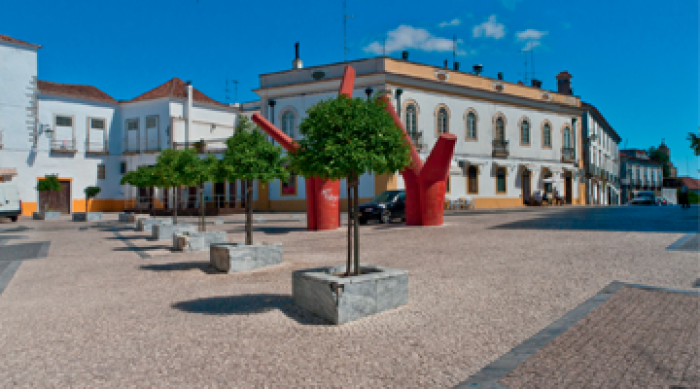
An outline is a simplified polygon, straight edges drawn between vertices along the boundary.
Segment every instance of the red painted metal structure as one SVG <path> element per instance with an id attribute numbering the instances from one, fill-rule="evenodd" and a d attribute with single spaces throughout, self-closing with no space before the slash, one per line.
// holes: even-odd
<path id="1" fill-rule="evenodd" d="M 440 226 L 443 222 L 443 207 L 446 181 L 456 141 L 456 135 L 442 133 L 424 165 L 421 159 L 389 99 L 383 96 L 386 106 L 386 110 L 391 114 L 396 125 L 403 130 L 405 138 L 411 146 L 411 164 L 401 172 L 406 186 L 406 225 Z M 307 212 L 307 230 L 321 230 L 336 229 L 340 227 L 340 180 L 326 180 L 316 177 L 309 177 L 305 181 Z M 300 146 L 263 117 L 257 113 L 251 118 L 276 141 L 289 152 L 295 152 Z M 353 67 L 347 66 L 342 79 L 339 93 L 351 97 L 354 89 L 355 73 Z"/>

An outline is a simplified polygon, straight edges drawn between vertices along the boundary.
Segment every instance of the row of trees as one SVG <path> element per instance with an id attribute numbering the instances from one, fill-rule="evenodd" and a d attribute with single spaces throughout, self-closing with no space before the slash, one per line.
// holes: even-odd
<path id="1" fill-rule="evenodd" d="M 360 275 L 359 250 L 359 180 L 359 176 L 367 172 L 378 174 L 391 173 L 404 168 L 410 163 L 410 146 L 404 132 L 395 125 L 390 115 L 384 108 L 385 102 L 377 95 L 367 99 L 340 96 L 319 102 L 310 108 L 300 126 L 300 133 L 304 136 L 299 142 L 300 148 L 290 155 L 285 155 L 284 150 L 268 141 L 260 129 L 242 116 L 233 136 L 227 142 L 228 149 L 221 160 L 211 155 L 201 159 L 196 150 L 164 151 L 153 167 L 142 167 L 125 175 L 121 181 L 138 187 L 179 188 L 185 186 L 198 186 L 202 189 L 205 182 L 218 182 L 238 180 L 246 180 L 246 244 L 252 244 L 252 181 L 257 180 L 262 184 L 277 179 L 288 179 L 291 170 L 305 177 L 319 177 L 325 179 L 346 179 L 348 194 L 348 251 L 346 275 L 350 275 L 353 266 L 355 275 Z M 202 219 L 201 230 L 205 230 L 204 201 L 200 198 Z"/>

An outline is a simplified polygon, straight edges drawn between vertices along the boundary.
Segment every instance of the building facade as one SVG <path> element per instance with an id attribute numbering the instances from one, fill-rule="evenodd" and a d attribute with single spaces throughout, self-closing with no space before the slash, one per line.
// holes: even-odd
<path id="1" fill-rule="evenodd" d="M 657 197 L 662 196 L 663 180 L 663 164 L 650 159 L 645 151 L 641 150 L 632 149 L 620 151 L 622 186 L 622 204 L 627 203 L 636 196 L 639 191 L 653 191 Z"/>
<path id="2" fill-rule="evenodd" d="M 23 214 L 27 216 L 48 204 L 50 209 L 68 213 L 85 211 L 84 187 L 95 186 L 102 188 L 100 194 L 90 202 L 90 211 L 118 211 L 141 208 L 173 208 L 173 191 L 139 189 L 119 184 L 123 174 L 144 165 L 154 165 L 159 152 L 167 148 L 196 148 L 203 154 L 210 152 L 220 155 L 225 149 L 225 140 L 232 135 L 240 115 L 250 116 L 259 106 L 257 102 L 231 105 L 217 102 L 187 83 L 175 78 L 133 99 L 118 101 L 94 86 L 62 84 L 37 80 L 37 51 L 41 47 L 0 34 L 0 57 L 4 66 L 0 76 L 0 135 L 3 139 L 0 154 L 0 179 L 15 182 L 19 188 Z M 205 185 L 205 201 L 221 207 L 241 207 L 242 185 L 235 183 Z M 39 194 L 36 190 L 37 181 L 48 175 L 57 175 L 64 189 L 56 195 Z M 198 188 L 182 188 L 180 207 L 195 208 L 199 206 Z"/>
<path id="3" fill-rule="evenodd" d="M 620 178 L 620 168 L 619 145 L 622 140 L 612 127 L 595 106 L 584 102 L 583 106 L 587 109 L 582 118 L 582 134 L 584 153 L 584 169 L 586 188 L 586 204 L 607 205 L 621 205 Z"/>
<path id="4" fill-rule="evenodd" d="M 441 133 L 451 133 L 458 137 L 447 185 L 447 198 L 470 198 L 477 208 L 512 207 L 526 205 L 535 189 L 551 191 L 556 187 L 569 204 L 583 204 L 582 157 L 580 150 L 580 118 L 583 111 L 580 99 L 562 90 L 555 92 L 454 70 L 383 57 L 350 62 L 305 68 L 297 66 L 292 70 L 260 76 L 260 87 L 254 91 L 261 97 L 261 113 L 295 140 L 302 136 L 298 129 L 307 109 L 320 100 L 335 97 L 345 67 L 350 64 L 356 72 L 354 97 L 366 98 L 375 91 L 384 91 L 390 94 L 392 102 L 423 159 L 428 156 Z M 269 187 L 269 208 L 275 210 L 304 210 L 304 189 L 300 177 L 293 177 L 294 182 L 272 182 Z M 385 190 L 404 188 L 400 173 L 380 176 L 365 174 L 360 179 L 360 198 L 364 201 Z M 343 180 L 340 193 L 343 198 L 346 192 Z M 554 182 L 550 184 L 542 181 L 548 178 Z M 341 208 L 347 202 L 341 197 Z"/>

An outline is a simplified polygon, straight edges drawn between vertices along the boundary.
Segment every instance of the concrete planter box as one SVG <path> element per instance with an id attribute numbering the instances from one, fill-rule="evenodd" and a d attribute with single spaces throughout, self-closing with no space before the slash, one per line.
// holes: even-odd
<path id="1" fill-rule="evenodd" d="M 122 213 L 120 214 L 119 215 L 119 222 L 132 223 L 136 223 L 138 219 L 139 220 L 142 219 L 149 218 L 149 215 L 142 214 Z"/>
<path id="2" fill-rule="evenodd" d="M 72 220 L 75 221 L 97 221 L 102 219 L 102 213 L 100 212 L 89 212 L 87 213 L 73 213 L 72 216 Z"/>
<path id="3" fill-rule="evenodd" d="M 37 212 L 33 213 L 33 219 L 36 220 L 56 220 L 60 219 L 61 213 L 59 212 Z"/>
<path id="4" fill-rule="evenodd" d="M 160 219 L 149 218 L 145 219 L 138 219 L 136 229 L 137 231 L 146 232 L 152 232 L 152 228 L 154 225 L 167 224 L 172 225 L 172 219 Z"/>
<path id="5" fill-rule="evenodd" d="M 210 261 L 212 266 L 221 272 L 232 273 L 250 270 L 282 263 L 283 261 L 283 245 L 280 243 L 254 243 L 251 245 L 245 245 L 242 241 L 237 243 L 217 244 L 211 245 L 210 252 Z"/>
<path id="6" fill-rule="evenodd" d="M 329 267 L 295 271 L 292 275 L 292 288 L 293 302 L 304 309 L 334 324 L 342 324 L 407 304 L 409 295 L 408 284 L 408 271 L 388 268 L 371 265 L 361 265 L 362 272 L 367 274 L 349 277 L 340 277 L 333 275 L 345 272 L 346 266 Z"/>
<path id="7" fill-rule="evenodd" d="M 226 231 L 214 231 L 212 232 L 199 232 L 187 234 L 177 233 L 173 234 L 173 249 L 179 251 L 195 251 L 208 250 L 212 244 L 223 244 L 227 242 Z"/>
<path id="8" fill-rule="evenodd" d="M 180 224 L 174 225 L 171 223 L 165 223 L 161 224 L 152 224 L 152 239 L 159 240 L 169 239 L 173 239 L 174 233 L 181 233 L 186 232 L 191 234 L 197 232 L 197 226 L 192 224 Z"/>

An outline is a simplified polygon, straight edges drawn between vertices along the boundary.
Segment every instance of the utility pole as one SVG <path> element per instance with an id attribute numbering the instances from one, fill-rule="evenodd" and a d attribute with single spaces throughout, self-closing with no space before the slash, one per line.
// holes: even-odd
<path id="1" fill-rule="evenodd" d="M 234 88 L 234 103 L 236 103 L 238 102 L 237 97 L 238 86 L 238 82 L 237 80 L 233 80 Z"/>

